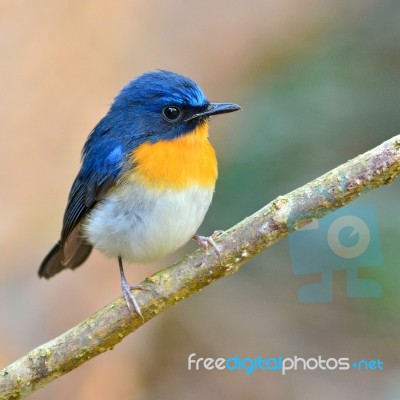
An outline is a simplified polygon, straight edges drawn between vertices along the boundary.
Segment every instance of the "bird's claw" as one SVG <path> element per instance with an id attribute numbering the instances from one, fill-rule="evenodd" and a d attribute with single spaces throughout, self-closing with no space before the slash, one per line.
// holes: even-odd
<path id="1" fill-rule="evenodd" d="M 132 314 L 136 311 L 136 312 L 142 319 L 144 322 L 144 318 L 141 312 L 140 306 L 139 305 L 136 299 L 132 293 L 131 294 L 131 290 L 139 289 L 140 290 L 149 290 L 149 288 L 143 285 L 129 285 L 126 281 L 122 281 L 124 282 L 121 282 L 122 292 L 126 303 L 129 310 Z"/>
<path id="2" fill-rule="evenodd" d="M 207 237 L 208 236 L 203 236 L 197 235 L 193 236 L 193 238 L 198 244 L 198 245 L 206 250 L 207 254 L 209 254 L 208 250 L 208 246 L 211 245 L 216 253 L 220 261 L 221 261 L 221 253 L 214 239 L 215 239 L 223 233 L 223 231 L 219 230 L 214 232 L 211 236 Z"/>

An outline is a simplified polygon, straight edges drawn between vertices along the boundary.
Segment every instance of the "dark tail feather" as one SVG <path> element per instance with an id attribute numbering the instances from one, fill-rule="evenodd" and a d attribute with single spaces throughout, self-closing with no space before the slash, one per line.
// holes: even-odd
<path id="1" fill-rule="evenodd" d="M 92 250 L 92 246 L 82 241 L 79 244 L 75 249 L 73 256 L 67 260 L 62 260 L 62 256 L 61 249 L 62 251 L 61 241 L 59 241 L 51 250 L 45 258 L 42 263 L 39 269 L 38 273 L 39 277 L 49 278 L 66 268 L 75 269 L 80 265 L 87 259 L 90 254 Z"/>
<path id="2" fill-rule="evenodd" d="M 58 241 L 45 258 L 40 266 L 38 273 L 39 277 L 49 278 L 59 272 L 63 269 L 60 259 L 61 241 Z"/>

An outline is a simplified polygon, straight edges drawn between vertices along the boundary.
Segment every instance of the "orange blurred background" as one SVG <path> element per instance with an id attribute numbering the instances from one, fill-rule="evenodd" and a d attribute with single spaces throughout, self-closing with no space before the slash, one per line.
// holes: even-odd
<path id="1" fill-rule="evenodd" d="M 400 49 L 399 6 L 395 1 L 280 0 L 210 1 L 173 0 L 155 3 L 136 0 L 104 1 L 26 0 L 0 3 L 0 217 L 0 324 L 0 365 L 4 367 L 33 348 L 62 333 L 120 295 L 118 264 L 95 251 L 88 261 L 75 272 L 65 272 L 49 281 L 39 280 L 36 269 L 57 238 L 68 193 L 79 166 L 81 148 L 89 132 L 101 118 L 122 86 L 142 72 L 158 68 L 173 70 L 195 79 L 212 101 L 241 103 L 243 111 L 211 121 L 211 137 L 220 160 L 220 176 L 214 201 L 200 234 L 226 229 L 270 201 L 399 132 Z M 400 323 L 398 315 L 399 251 L 398 207 L 400 192 L 399 183 L 365 196 L 378 207 L 384 265 L 369 271 L 383 286 L 380 299 L 348 299 L 344 292 L 345 274 L 335 277 L 335 302 L 308 305 L 297 301 L 297 289 L 304 283 L 319 279 L 292 275 L 287 241 L 278 244 L 243 268 L 238 274 L 215 284 L 157 317 L 116 347 L 35 393 L 31 399 L 171 399 L 186 398 L 277 399 L 398 398 Z M 239 371 L 187 371 L 187 356 L 192 352 L 201 357 L 228 357 L 238 354 L 244 357 L 285 355 L 378 358 L 385 360 L 384 372 L 296 372 L 283 377 L 278 373 L 258 371 L 248 376 Z M 126 267 L 128 281 L 135 283 L 196 247 L 191 244 L 161 263 Z"/>

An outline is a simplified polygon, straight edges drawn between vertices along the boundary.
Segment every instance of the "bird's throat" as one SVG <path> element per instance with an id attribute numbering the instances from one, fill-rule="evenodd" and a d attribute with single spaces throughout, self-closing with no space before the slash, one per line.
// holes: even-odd
<path id="1" fill-rule="evenodd" d="M 193 131 L 172 140 L 159 141 L 155 143 L 145 143 L 141 145 L 132 152 L 131 157 L 134 167 L 134 171 L 127 178 L 131 180 L 141 180 L 147 187 L 158 190 L 173 189 L 184 189 L 190 186 L 195 185 L 202 187 L 210 188 L 214 187 L 217 176 L 217 162 L 214 150 L 208 139 L 208 124 L 205 123 L 197 127 Z"/>

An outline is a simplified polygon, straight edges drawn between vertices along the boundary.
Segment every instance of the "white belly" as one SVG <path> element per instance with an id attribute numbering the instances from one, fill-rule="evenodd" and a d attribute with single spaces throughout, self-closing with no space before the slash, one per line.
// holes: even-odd
<path id="1" fill-rule="evenodd" d="M 179 191 L 166 190 L 160 193 L 155 192 L 135 183 L 130 183 L 122 189 L 117 189 L 109 194 L 103 201 L 97 204 L 83 224 L 82 231 L 89 243 L 109 257 L 116 257 L 121 256 L 123 260 L 134 262 L 145 262 L 159 259 L 183 246 L 196 232 L 202 222 L 212 200 L 213 188 L 208 189 L 196 186 Z"/>

